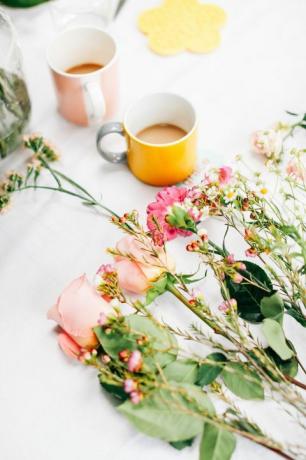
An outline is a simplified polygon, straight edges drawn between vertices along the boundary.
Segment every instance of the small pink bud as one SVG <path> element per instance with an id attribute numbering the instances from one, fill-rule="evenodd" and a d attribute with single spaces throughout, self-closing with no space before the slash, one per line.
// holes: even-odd
<path id="1" fill-rule="evenodd" d="M 242 275 L 237 272 L 232 276 L 232 280 L 236 283 L 238 284 L 242 282 L 243 280 L 243 279 Z"/>
<path id="2" fill-rule="evenodd" d="M 132 403 L 135 404 L 139 404 L 143 398 L 143 394 L 139 391 L 134 391 L 130 393 L 130 398 Z"/>
<path id="3" fill-rule="evenodd" d="M 256 257 L 257 255 L 257 250 L 253 248 L 248 248 L 245 252 L 246 256 L 249 257 Z"/>
<path id="4" fill-rule="evenodd" d="M 225 259 L 228 264 L 232 264 L 235 263 L 235 259 L 233 254 L 229 254 Z"/>
<path id="5" fill-rule="evenodd" d="M 241 262 L 237 262 L 236 264 L 236 268 L 239 270 L 246 270 L 246 266 L 245 264 Z"/>
<path id="6" fill-rule="evenodd" d="M 138 350 L 136 350 L 132 352 L 128 360 L 128 370 L 131 372 L 139 372 L 142 366 L 142 355 L 140 351 Z"/>
<path id="7" fill-rule="evenodd" d="M 237 304 L 236 300 L 232 298 L 232 299 L 227 300 L 221 303 L 218 308 L 219 310 L 225 313 L 229 312 L 231 310 L 236 310 L 237 308 Z"/>
<path id="8" fill-rule="evenodd" d="M 136 382 L 132 379 L 126 379 L 124 382 L 124 389 L 125 393 L 131 393 L 136 391 L 137 389 L 137 382 Z"/>
<path id="9" fill-rule="evenodd" d="M 108 355 L 104 355 L 101 357 L 101 361 L 105 364 L 108 364 L 111 360 L 111 359 Z"/>

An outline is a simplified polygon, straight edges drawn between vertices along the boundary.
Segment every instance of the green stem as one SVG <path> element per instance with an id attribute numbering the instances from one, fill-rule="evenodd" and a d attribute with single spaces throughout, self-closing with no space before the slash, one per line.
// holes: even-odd
<path id="1" fill-rule="evenodd" d="M 202 312 L 198 310 L 198 308 L 191 304 L 189 302 L 181 292 L 174 286 L 168 283 L 167 288 L 167 290 L 171 293 L 186 306 L 191 311 L 200 319 L 208 325 L 215 333 L 223 336 L 227 338 L 226 334 L 218 327 L 214 321 L 207 318 Z"/>
<path id="2" fill-rule="evenodd" d="M 96 206 L 101 208 L 108 213 L 116 217 L 120 217 L 118 215 L 107 207 L 103 205 L 94 199 L 94 198 L 89 200 L 89 199 L 79 194 L 63 188 L 61 187 L 42 186 L 36 185 L 27 185 L 25 186 L 20 188 L 15 191 L 20 191 L 28 189 L 41 189 L 46 190 L 55 191 L 67 194 L 71 196 L 76 197 L 83 200 L 84 202 L 93 206 Z"/>

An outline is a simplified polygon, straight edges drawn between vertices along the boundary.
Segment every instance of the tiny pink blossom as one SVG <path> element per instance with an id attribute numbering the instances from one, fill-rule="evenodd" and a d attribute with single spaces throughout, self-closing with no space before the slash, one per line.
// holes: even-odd
<path id="1" fill-rule="evenodd" d="M 223 312 L 226 313 L 231 310 L 237 308 L 237 304 L 236 300 L 232 298 L 232 299 L 227 300 L 223 302 L 219 305 L 218 309 Z"/>
<path id="2" fill-rule="evenodd" d="M 218 178 L 221 185 L 227 185 L 230 181 L 232 178 L 232 168 L 228 166 L 223 166 L 219 168 L 218 174 Z"/>
<path id="3" fill-rule="evenodd" d="M 131 393 L 136 391 L 137 389 L 137 382 L 136 382 L 132 379 L 126 379 L 124 382 L 124 389 L 125 393 Z"/>
<path id="4" fill-rule="evenodd" d="M 107 317 L 105 313 L 104 312 L 100 312 L 99 317 L 97 322 L 100 326 L 104 326 L 107 322 Z"/>
<path id="5" fill-rule="evenodd" d="M 230 265 L 235 263 L 235 258 L 233 254 L 229 254 L 225 259 L 228 264 L 230 264 Z"/>
<path id="6" fill-rule="evenodd" d="M 236 283 L 238 284 L 242 282 L 243 280 L 243 279 L 242 275 L 237 272 L 232 276 L 232 280 Z"/>
<path id="7" fill-rule="evenodd" d="M 281 155 L 282 147 L 283 137 L 281 133 L 272 129 L 267 130 L 260 130 L 253 133 L 251 137 L 251 147 L 254 153 L 265 156 L 268 158 L 273 157 L 277 158 Z"/>
<path id="8" fill-rule="evenodd" d="M 255 257 L 257 256 L 257 252 L 256 250 L 252 248 L 248 248 L 245 252 L 245 255 L 248 257 Z"/>
<path id="9" fill-rule="evenodd" d="M 246 265 L 242 262 L 237 262 L 236 264 L 236 268 L 239 270 L 246 270 Z"/>
<path id="10" fill-rule="evenodd" d="M 102 355 L 101 360 L 104 364 L 108 364 L 111 360 L 111 359 L 109 355 Z"/>
<path id="11" fill-rule="evenodd" d="M 297 179 L 304 180 L 305 182 L 306 178 L 306 172 L 302 165 L 298 163 L 295 159 L 293 159 L 287 164 L 286 171 L 290 176 L 292 176 Z"/>
<path id="12" fill-rule="evenodd" d="M 101 276 L 105 273 L 113 273 L 115 271 L 114 267 L 110 264 L 102 264 L 99 268 L 97 272 L 97 274 Z"/>
<path id="13" fill-rule="evenodd" d="M 142 355 L 140 351 L 138 350 L 136 350 L 132 352 L 128 360 L 128 370 L 131 372 L 139 372 L 142 366 Z"/>
<path id="14" fill-rule="evenodd" d="M 143 398 L 143 396 L 141 392 L 137 391 L 134 391 L 130 393 L 130 398 L 132 403 L 135 404 L 139 404 Z"/>

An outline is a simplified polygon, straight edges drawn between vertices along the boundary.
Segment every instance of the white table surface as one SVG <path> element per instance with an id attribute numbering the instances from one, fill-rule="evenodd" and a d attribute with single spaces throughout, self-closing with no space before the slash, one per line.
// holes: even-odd
<path id="1" fill-rule="evenodd" d="M 95 372 L 67 359 L 58 349 L 52 322 L 46 321 L 46 312 L 66 284 L 75 277 L 86 271 L 91 279 L 98 265 L 108 258 L 103 252 L 104 248 L 115 244 L 119 234 L 108 222 L 69 198 L 46 192 L 38 193 L 30 192 L 15 197 L 13 208 L 0 219 L 0 459 L 5 460 L 174 460 L 197 460 L 197 445 L 179 452 L 162 442 L 137 433 L 115 409 L 99 387 Z M 221 48 L 208 55 L 194 55 L 185 53 L 172 57 L 160 57 L 150 52 L 146 44 L 146 39 L 136 28 L 136 17 L 143 8 L 160 2 L 130 0 L 110 29 L 120 44 L 122 109 L 118 115 L 119 121 L 125 106 L 141 95 L 151 91 L 170 90 L 188 97 L 194 104 L 198 112 L 200 131 L 199 153 L 214 160 L 218 156 L 226 164 L 238 153 L 244 153 L 255 166 L 261 165 L 249 153 L 249 134 L 255 129 L 265 127 L 283 117 L 284 110 L 306 111 L 306 78 L 306 0 L 215 0 L 228 12 L 228 24 L 224 30 Z M 60 167 L 96 194 L 102 194 L 106 203 L 120 212 L 134 208 L 144 211 L 146 205 L 154 196 L 156 190 L 137 181 L 124 166 L 113 166 L 101 160 L 95 150 L 95 129 L 71 126 L 57 114 L 54 93 L 45 58 L 45 48 L 54 33 L 47 5 L 28 10 L 10 10 L 21 40 L 25 69 L 33 106 L 31 129 L 42 133 L 56 143 L 62 154 Z M 301 434 L 292 422 L 284 418 L 270 402 L 243 402 L 240 407 L 246 408 L 266 430 L 280 440 L 301 441 Z M 191 318 L 183 308 L 165 296 L 153 308 L 167 319 L 187 326 Z M 234 460 L 276 459 L 276 455 L 240 438 Z M 285 325 L 299 352 L 303 353 L 302 328 L 288 318 Z M 0 163 L 0 172 L 23 165 L 24 153 L 18 152 Z M 203 290 L 215 305 L 219 296 L 210 289 L 210 282 L 203 282 Z M 209 222 L 207 227 L 219 236 L 223 229 Z M 171 248 L 177 255 L 184 242 L 176 242 Z"/>

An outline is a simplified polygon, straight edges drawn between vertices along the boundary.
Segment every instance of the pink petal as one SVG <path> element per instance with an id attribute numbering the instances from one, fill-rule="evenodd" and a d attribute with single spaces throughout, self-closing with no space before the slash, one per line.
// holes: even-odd
<path id="1" fill-rule="evenodd" d="M 64 332 L 62 332 L 58 334 L 58 343 L 63 352 L 69 357 L 75 359 L 79 359 L 81 349 L 77 343 L 73 341 L 69 335 Z"/>
<path id="2" fill-rule="evenodd" d="M 62 328 L 77 341 L 81 346 L 92 346 L 97 342 L 94 334 L 92 328 L 97 325 L 97 321 L 101 312 L 109 313 L 111 309 L 110 305 L 103 299 L 99 296 L 94 287 L 90 284 L 85 275 L 84 275 L 72 281 L 72 282 L 63 292 L 58 301 L 58 311 L 62 318 Z"/>
<path id="3" fill-rule="evenodd" d="M 132 262 L 126 259 L 122 260 L 116 262 L 117 273 L 118 273 L 119 284 L 121 288 L 134 293 L 139 294 L 145 292 L 149 285 L 148 281 L 142 271 L 137 264 Z"/>

